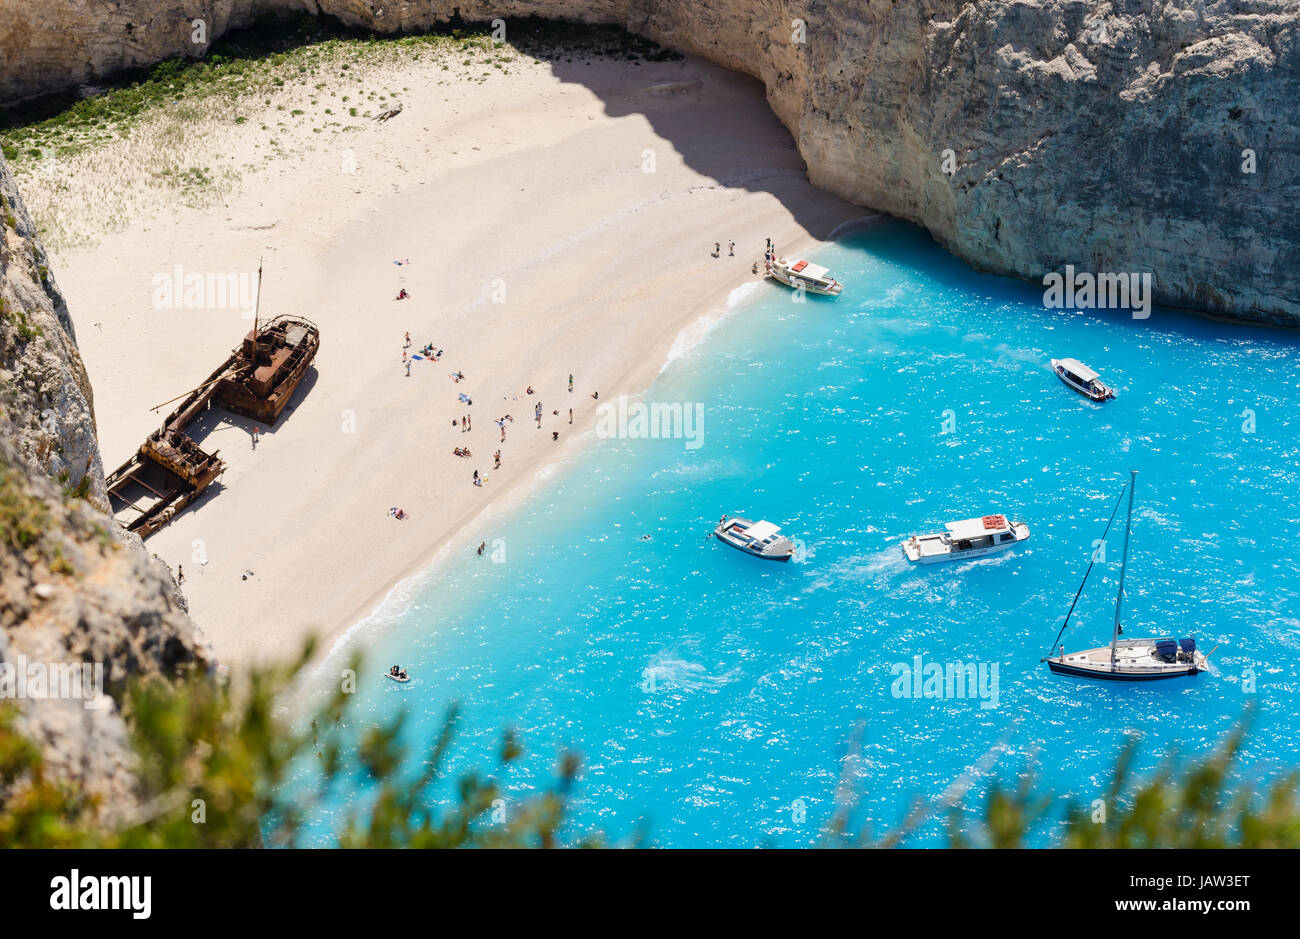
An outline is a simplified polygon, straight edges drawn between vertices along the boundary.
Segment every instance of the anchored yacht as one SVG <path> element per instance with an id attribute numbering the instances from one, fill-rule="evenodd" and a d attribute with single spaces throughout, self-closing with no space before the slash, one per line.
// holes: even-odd
<path id="1" fill-rule="evenodd" d="M 1003 513 L 946 523 L 945 531 L 913 536 L 903 543 L 903 549 L 908 560 L 925 564 L 979 557 L 1007 549 L 1028 539 L 1029 527 L 1021 522 L 1010 522 Z"/>
<path id="2" fill-rule="evenodd" d="M 782 535 L 778 526 L 766 521 L 752 522 L 744 518 L 724 516 L 715 529 L 714 534 L 720 541 L 758 558 L 785 562 L 790 560 L 795 550 L 794 543 Z"/>
<path id="3" fill-rule="evenodd" d="M 1117 397 L 1115 391 L 1101 381 L 1097 372 L 1073 358 L 1051 359 L 1052 368 L 1059 378 L 1069 387 L 1094 401 L 1100 402 Z"/>
<path id="4" fill-rule="evenodd" d="M 813 264 L 803 259 L 789 261 L 783 258 L 776 258 L 768 264 L 768 273 L 775 279 L 795 289 L 803 288 L 808 292 L 824 295 L 837 296 L 842 292 L 843 286 L 831 276 L 827 268 Z"/>
<path id="5" fill-rule="evenodd" d="M 1116 600 L 1112 641 L 1106 646 L 1067 653 L 1061 640 L 1096 558 L 1090 563 L 1053 647 L 1045 660 L 1052 673 L 1076 677 L 1115 681 L 1147 681 L 1192 676 L 1208 669 L 1208 654 L 1199 651 L 1194 637 L 1177 639 L 1171 637 L 1122 639 L 1122 609 L 1132 517 L 1136 472 L 1132 470 L 1126 487 L 1129 497 L 1122 563 Z M 1118 501 L 1103 534 L 1103 540 L 1120 507 Z"/>

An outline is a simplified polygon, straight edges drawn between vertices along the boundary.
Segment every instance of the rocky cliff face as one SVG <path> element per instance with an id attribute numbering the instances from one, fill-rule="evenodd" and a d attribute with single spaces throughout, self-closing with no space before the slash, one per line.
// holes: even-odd
<path id="1" fill-rule="evenodd" d="M 42 746 L 48 770 L 100 799 L 105 819 L 124 816 L 134 806 L 131 754 L 120 706 L 128 677 L 170 676 L 185 668 L 205 666 L 211 652 L 186 612 L 184 602 L 166 566 L 146 553 L 139 539 L 116 528 L 102 509 L 106 506 L 104 474 L 97 445 L 89 384 L 75 343 L 68 312 L 7 166 L 0 161 L 0 670 L 0 704 L 14 703 L 21 709 L 20 729 Z M 58 684 L 70 665 L 86 680 L 80 685 Z M 102 666 L 102 696 L 96 697 L 95 665 Z"/>
<path id="2" fill-rule="evenodd" d="M 814 183 L 847 199 L 925 225 L 944 246 L 982 270 L 1035 279 L 1067 264 L 1091 272 L 1154 272 L 1157 302 L 1268 322 L 1300 325 L 1300 221 L 1290 209 L 1300 195 L 1300 4 L 1292 0 L 719 0 L 261 0 L 0 0 L 0 100 L 86 82 L 120 68 L 200 52 L 224 31 L 271 10 L 305 10 L 383 32 L 419 29 L 446 21 L 455 10 L 472 22 L 531 15 L 620 25 L 678 50 L 695 53 L 764 81 L 772 107 L 796 138 Z"/>

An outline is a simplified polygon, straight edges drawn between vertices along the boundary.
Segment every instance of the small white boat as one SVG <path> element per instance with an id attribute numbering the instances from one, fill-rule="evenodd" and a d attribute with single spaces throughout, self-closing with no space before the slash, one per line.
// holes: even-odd
<path id="1" fill-rule="evenodd" d="M 843 286 L 831 276 L 827 268 L 813 264 L 803 259 L 789 260 L 777 257 L 768 264 L 768 272 L 771 277 L 795 289 L 801 288 L 812 293 L 837 297 L 843 290 Z"/>
<path id="2" fill-rule="evenodd" d="M 766 521 L 752 522 L 744 518 L 724 516 L 715 529 L 714 534 L 719 540 L 746 553 L 759 558 L 784 562 L 790 560 L 795 550 L 795 544 L 781 534 L 778 526 Z"/>
<path id="3" fill-rule="evenodd" d="M 1122 639 L 1122 614 L 1136 476 L 1132 470 L 1128 484 L 1128 510 L 1111 643 L 1106 646 L 1067 653 L 1061 640 L 1074 610 L 1073 603 L 1046 659 L 1050 673 L 1080 678 L 1130 682 L 1147 681 L 1194 676 L 1208 669 L 1208 655 L 1199 651 L 1194 637 L 1177 639 L 1171 637 Z M 1095 554 L 1074 597 L 1077 604 L 1096 559 Z M 1119 507 L 1118 501 L 1111 517 L 1112 523 Z M 1110 525 L 1109 521 L 1103 535 L 1103 542 Z"/>
<path id="4" fill-rule="evenodd" d="M 1115 391 L 1101 381 L 1097 372 L 1073 358 L 1051 359 L 1052 368 L 1059 378 L 1069 387 L 1094 401 L 1103 401 L 1117 397 Z"/>
<path id="5" fill-rule="evenodd" d="M 1028 539 L 1029 527 L 1021 522 L 1009 522 L 1005 515 L 998 514 L 947 523 L 945 531 L 913 536 L 903 543 L 903 550 L 909 561 L 926 564 L 975 558 L 1007 549 Z"/>
<path id="6" fill-rule="evenodd" d="M 398 683 L 405 683 L 410 681 L 410 675 L 403 669 L 398 674 L 394 674 L 391 670 L 385 673 L 386 677 Z"/>

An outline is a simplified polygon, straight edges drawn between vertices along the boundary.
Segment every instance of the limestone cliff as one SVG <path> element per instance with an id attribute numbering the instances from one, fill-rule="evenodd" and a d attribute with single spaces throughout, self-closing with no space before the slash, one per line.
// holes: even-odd
<path id="1" fill-rule="evenodd" d="M 472 22 L 530 15 L 617 24 L 681 51 L 694 53 L 761 79 L 773 109 L 796 138 L 815 184 L 854 202 L 923 224 L 946 247 L 980 269 L 1038 280 L 1048 270 L 1153 271 L 1158 302 L 1268 322 L 1300 324 L 1300 221 L 1291 209 L 1300 194 L 1300 3 L 1291 0 L 598 0 L 120 0 L 0 0 L 0 101 L 60 88 L 170 56 L 199 54 L 222 32 L 271 10 L 304 10 L 382 32 L 427 28 L 458 13 Z"/>
<path id="2" fill-rule="evenodd" d="M 121 817 L 134 805 L 134 778 L 121 704 L 128 676 L 167 676 L 209 660 L 208 645 L 191 621 L 167 567 L 146 553 L 139 539 L 118 529 L 101 509 L 107 504 L 88 381 L 74 339 L 68 312 L 7 166 L 0 158 L 0 414 L 0 669 L 0 695 L 21 709 L 20 728 L 41 745 L 49 771 L 101 800 L 104 818 Z M 77 698 L 39 681 L 81 664 L 102 666 L 103 696 L 96 700 L 84 685 Z"/>

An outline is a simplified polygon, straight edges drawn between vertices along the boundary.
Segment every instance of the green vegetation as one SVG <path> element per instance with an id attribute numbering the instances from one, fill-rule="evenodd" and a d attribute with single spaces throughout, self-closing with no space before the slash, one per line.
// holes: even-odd
<path id="1" fill-rule="evenodd" d="M 26 342 L 43 335 L 43 328 L 31 322 L 26 312 L 21 309 L 12 307 L 0 296 L 0 324 L 12 324 L 15 334 L 21 341 Z M 43 283 L 45 279 L 43 275 L 42 279 Z"/>
<path id="2" fill-rule="evenodd" d="M 373 804 L 352 813 L 337 834 L 342 847 L 502 847 L 601 846 L 603 836 L 562 834 L 579 761 L 570 754 L 562 758 L 554 788 L 513 807 L 507 819 L 493 816 L 505 794 L 498 781 L 469 771 L 453 778 L 446 768 L 452 758 L 458 715 L 453 705 L 438 736 L 422 753 L 409 754 L 402 743 L 405 717 L 365 730 L 355 746 L 344 739 L 349 695 L 340 688 L 307 726 L 287 727 L 276 716 L 276 702 L 310 657 L 310 645 L 295 665 L 251 670 L 241 685 L 193 674 L 172 685 L 158 680 L 129 686 L 123 710 L 131 723 L 142 805 L 133 816 L 105 828 L 96 822 L 97 802 L 47 777 L 39 750 L 17 732 L 10 703 L 0 701 L 0 847 L 229 847 L 300 844 L 303 822 L 321 796 L 361 771 L 379 783 Z M 1300 847 L 1300 811 L 1295 800 L 1296 774 L 1278 780 L 1264 793 L 1230 777 L 1246 732 L 1239 728 L 1206 759 L 1179 764 L 1172 760 L 1149 778 L 1135 781 L 1130 774 L 1136 743 L 1121 752 L 1109 789 L 1091 806 L 1066 805 L 1064 814 L 1052 813 L 1052 799 L 1036 792 L 1032 773 L 1020 773 L 1015 787 L 992 786 L 976 810 L 964 808 L 964 789 L 948 804 L 918 807 L 899 828 L 880 837 L 853 822 L 853 804 L 842 806 L 820 839 L 824 846 L 889 847 L 907 843 L 908 836 L 935 813 L 947 811 L 951 846 L 1019 847 L 1044 825 L 1052 826 L 1053 842 L 1068 847 Z M 305 759 L 317 763 L 321 787 L 313 794 L 288 800 L 279 794 Z M 503 773 L 523 752 L 508 733 L 498 754 Z M 39 530 L 39 519 L 22 522 L 22 530 Z M 352 674 L 362 674 L 359 660 L 352 661 Z"/>
<path id="3" fill-rule="evenodd" d="M 139 811 L 115 825 L 103 828 L 94 821 L 100 804 L 49 778 L 38 749 L 17 732 L 12 703 L 0 701 L 0 847 L 237 847 L 298 844 L 302 821 L 314 800 L 283 800 L 278 792 L 299 760 L 316 760 L 322 769 L 322 792 L 356 770 L 341 738 L 348 695 L 338 691 L 306 729 L 285 727 L 275 716 L 275 702 L 310 655 L 310 646 L 293 666 L 253 670 L 239 687 L 201 675 L 186 676 L 173 686 L 158 680 L 130 686 L 124 708 L 131 722 L 141 796 Z M 469 771 L 451 781 L 445 770 L 458 720 L 453 707 L 437 740 L 431 741 L 416 780 L 398 776 L 407 755 L 399 741 L 405 719 L 368 730 L 354 754 L 363 770 L 381 782 L 374 806 L 349 820 L 339 838 L 340 846 L 408 847 L 548 847 L 557 845 L 569 789 L 577 768 L 574 758 L 564 759 L 555 788 L 513 808 L 509 821 L 492 821 L 491 812 L 503 793 L 498 783 Z M 508 735 L 499 754 L 503 769 L 523 752 Z M 446 809 L 435 803 L 439 791 L 451 799 Z"/>
<path id="4" fill-rule="evenodd" d="M 90 489 L 91 481 L 89 475 L 84 475 L 76 485 L 69 484 L 69 474 L 65 471 L 60 474 L 60 482 L 63 487 L 64 499 L 70 500 L 86 499 Z"/>
<path id="5" fill-rule="evenodd" d="M 215 95 L 227 100 L 259 95 L 287 85 L 322 93 L 329 85 L 312 79 L 344 77 L 355 64 L 418 60 L 427 55 L 459 54 L 466 68 L 477 62 L 501 67 L 523 56 L 536 61 L 572 61 L 574 56 L 604 57 L 653 62 L 680 59 L 680 55 L 616 27 L 595 27 L 546 21 L 536 18 L 506 20 L 506 43 L 495 43 L 489 26 L 467 24 L 458 17 L 438 29 L 398 36 L 382 36 L 346 27 L 329 18 L 293 13 L 263 15 L 249 28 L 227 34 L 212 45 L 203 59 L 168 59 L 149 68 L 124 71 L 106 82 L 102 93 L 84 99 L 74 91 L 53 94 L 0 111 L 0 143 L 5 159 L 18 165 L 50 155 L 67 156 L 127 133 L 138 119 L 171 102 L 198 102 Z"/>
<path id="6" fill-rule="evenodd" d="M 1131 770 L 1140 747 L 1138 737 L 1132 734 L 1118 756 L 1107 787 L 1086 804 L 1055 800 L 1050 793 L 1039 790 L 1034 771 L 1026 767 L 1009 786 L 994 777 L 978 807 L 967 806 L 967 793 L 978 777 L 992 768 L 992 750 L 969 777 L 955 782 L 935 803 L 916 802 L 900 825 L 882 834 L 856 821 L 858 794 L 842 797 L 821 841 L 825 846 L 889 848 L 906 845 L 914 832 L 935 818 L 945 821 L 949 848 L 1016 848 L 1043 844 L 1042 833 L 1052 846 L 1074 848 L 1300 848 L 1300 806 L 1295 799 L 1300 772 L 1285 773 L 1262 790 L 1235 773 L 1253 711 L 1248 709 L 1242 722 L 1208 756 L 1185 760 L 1171 754 L 1157 770 L 1144 778 L 1136 778 Z"/>
<path id="7" fill-rule="evenodd" d="M 0 463 L 0 543 L 13 550 L 24 553 L 38 544 L 42 539 L 50 524 L 47 505 L 27 492 L 24 478 L 18 470 Z"/>

